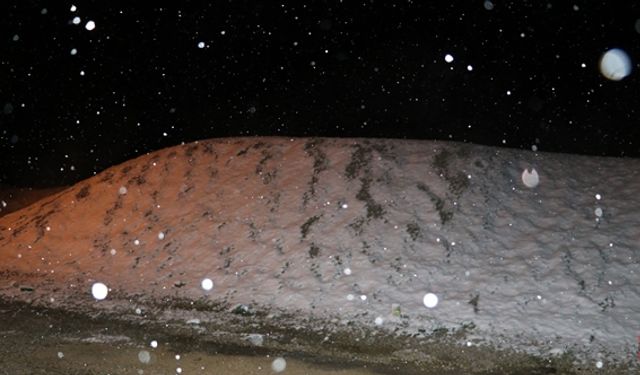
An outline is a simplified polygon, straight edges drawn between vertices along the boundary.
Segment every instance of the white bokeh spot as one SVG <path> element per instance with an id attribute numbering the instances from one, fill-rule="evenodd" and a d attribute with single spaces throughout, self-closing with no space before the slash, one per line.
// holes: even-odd
<path id="1" fill-rule="evenodd" d="M 428 308 L 432 308 L 436 307 L 438 303 L 438 296 L 432 293 L 426 293 L 423 298 L 423 302 L 426 307 Z"/>
<path id="2" fill-rule="evenodd" d="M 283 357 L 279 357 L 274 359 L 271 365 L 272 370 L 277 373 L 284 371 L 286 368 L 286 361 Z"/>
<path id="3" fill-rule="evenodd" d="M 600 60 L 600 70 L 603 76 L 604 76 L 608 79 L 615 81 L 620 81 L 631 73 L 632 66 L 631 61 L 626 52 L 620 49 L 615 48 L 605 52 Z"/>
<path id="4" fill-rule="evenodd" d="M 92 293 L 93 297 L 97 300 L 102 300 L 106 298 L 108 294 L 108 289 L 106 285 L 102 283 L 98 282 L 92 285 Z"/>
<path id="5" fill-rule="evenodd" d="M 212 280 L 210 278 L 206 278 L 202 280 L 201 285 L 204 290 L 208 291 L 212 289 L 214 285 Z"/>
<path id="6" fill-rule="evenodd" d="M 531 188 L 532 188 L 536 187 L 539 183 L 539 176 L 535 168 L 532 168 L 530 172 L 529 169 L 525 169 L 522 174 L 522 181 L 526 187 Z"/>
<path id="7" fill-rule="evenodd" d="M 140 362 L 146 364 L 150 363 L 151 359 L 151 356 L 149 352 L 145 350 L 141 350 L 138 354 L 138 358 Z"/>

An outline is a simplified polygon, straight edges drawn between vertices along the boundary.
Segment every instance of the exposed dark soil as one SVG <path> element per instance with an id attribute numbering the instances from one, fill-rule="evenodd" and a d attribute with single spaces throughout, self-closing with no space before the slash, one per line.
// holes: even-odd
<path id="1" fill-rule="evenodd" d="M 363 336 L 333 331 L 329 340 L 325 340 L 325 332 L 262 324 L 247 324 L 251 317 L 246 318 L 247 329 L 241 334 L 233 324 L 216 331 L 212 325 L 161 323 L 152 318 L 135 322 L 101 314 L 92 317 L 82 314 L 43 308 L 21 302 L 0 301 L 0 374 L 176 374 L 178 368 L 189 374 L 272 374 L 271 364 L 275 357 L 285 357 L 288 366 L 282 374 L 342 374 L 346 375 L 383 374 L 528 374 L 590 374 L 592 370 L 574 368 L 569 357 L 559 358 L 551 362 L 513 353 L 492 351 L 485 348 L 461 348 L 428 340 L 408 339 L 404 342 L 383 337 Z M 250 342 L 247 331 L 264 337 L 264 343 L 259 345 Z M 615 369 L 601 369 L 598 374 L 616 374 Z M 154 339 L 159 345 L 154 348 L 149 345 Z"/>

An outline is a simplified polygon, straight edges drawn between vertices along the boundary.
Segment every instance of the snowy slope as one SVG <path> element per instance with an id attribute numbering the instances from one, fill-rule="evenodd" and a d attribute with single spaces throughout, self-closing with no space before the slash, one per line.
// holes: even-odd
<path id="1" fill-rule="evenodd" d="M 34 205 L 0 218 L 0 295 L 54 306 L 86 306 L 108 310 L 110 301 L 126 301 L 133 296 L 217 301 L 229 306 L 240 304 L 352 321 L 374 329 L 410 335 L 450 330 L 465 333 L 458 337 L 462 346 L 488 345 L 511 348 L 542 356 L 570 351 L 593 366 L 636 362 L 640 319 L 640 160 L 589 157 L 510 150 L 446 142 L 364 139 L 237 138 L 208 140 L 161 150 L 114 167 Z M 99 280 L 111 289 L 106 301 L 93 302 L 90 286 Z M 539 185 L 526 187 L 522 175 L 529 176 L 534 167 L 539 175 Z M 423 296 L 433 292 L 439 300 L 434 308 L 425 307 Z M 204 290 L 200 285 L 205 277 L 213 280 L 213 290 Z"/>

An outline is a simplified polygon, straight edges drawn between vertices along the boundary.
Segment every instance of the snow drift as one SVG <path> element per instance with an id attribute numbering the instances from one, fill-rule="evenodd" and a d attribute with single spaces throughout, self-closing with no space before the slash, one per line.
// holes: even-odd
<path id="1" fill-rule="evenodd" d="M 132 311 L 144 301 L 182 300 L 205 303 L 251 315 L 253 320 L 278 318 L 282 324 L 302 316 L 338 326 L 351 325 L 399 336 L 431 338 L 443 332 L 463 348 L 506 348 L 542 357 L 570 354 L 592 366 L 636 366 L 640 320 L 640 161 L 521 151 L 447 142 L 365 139 L 236 138 L 207 140 L 157 151 L 111 168 L 35 204 L 0 218 L 0 297 L 59 308 L 87 311 Z M 107 284 L 110 294 L 100 302 L 90 296 L 93 283 Z M 439 298 L 435 307 L 427 308 L 422 298 L 430 292 Z M 217 319 L 215 311 L 195 315 L 203 323 Z M 205 278 L 212 280 L 212 289 L 202 289 Z M 160 313 L 155 319 L 169 319 Z"/>

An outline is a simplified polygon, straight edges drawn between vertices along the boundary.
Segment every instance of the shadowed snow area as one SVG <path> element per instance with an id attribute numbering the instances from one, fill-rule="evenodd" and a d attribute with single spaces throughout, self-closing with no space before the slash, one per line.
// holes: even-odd
<path id="1" fill-rule="evenodd" d="M 65 189 L 67 187 L 41 188 L 23 188 L 7 186 L 0 184 L 0 217 L 29 205 L 43 198 Z"/>
<path id="2" fill-rule="evenodd" d="M 636 368 L 640 319 L 640 160 L 590 157 L 511 150 L 448 142 L 365 139 L 234 138 L 207 140 L 161 150 L 118 165 L 32 205 L 0 218 L 0 294 L 4 299 L 89 314 L 102 313 L 129 320 L 144 319 L 198 327 L 199 335 L 214 335 L 225 328 L 235 332 L 260 331 L 261 327 L 290 327 L 296 332 L 322 332 L 323 343 L 346 331 L 353 343 L 373 337 L 447 342 L 460 350 L 507 350 L 543 358 L 569 356 L 584 369 Z M 434 358 L 399 345 L 385 356 L 427 362 Z M 286 347 L 291 338 L 274 334 L 258 341 L 265 347 Z M 109 288 L 105 299 L 96 301 L 91 292 L 98 281 Z M 301 337 L 298 349 L 312 351 Z"/>

